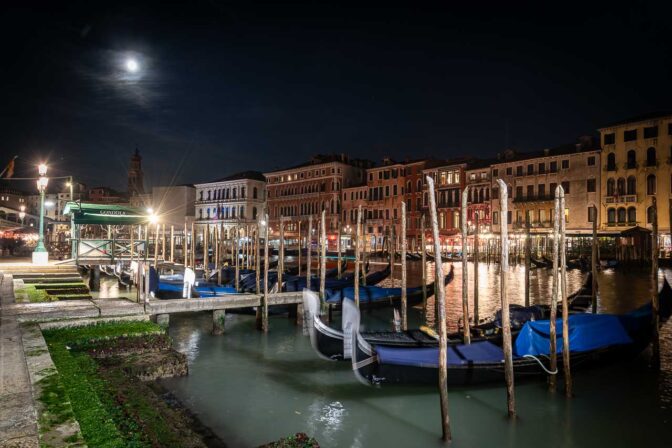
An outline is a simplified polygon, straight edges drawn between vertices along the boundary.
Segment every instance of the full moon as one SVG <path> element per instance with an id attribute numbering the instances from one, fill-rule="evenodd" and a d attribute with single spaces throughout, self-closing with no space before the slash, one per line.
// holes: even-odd
<path id="1" fill-rule="evenodd" d="M 128 59 L 125 64 L 127 72 L 133 73 L 137 72 L 139 68 L 139 66 L 138 62 L 134 59 Z"/>

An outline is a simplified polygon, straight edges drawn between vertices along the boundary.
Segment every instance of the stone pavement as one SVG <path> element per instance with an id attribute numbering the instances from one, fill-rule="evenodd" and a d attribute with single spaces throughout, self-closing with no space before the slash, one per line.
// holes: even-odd
<path id="1" fill-rule="evenodd" d="M 23 348 L 20 328 L 16 315 L 5 315 L 6 306 L 12 304 L 14 299 L 12 279 L 10 275 L 0 275 L 0 422 L 0 447 L 38 447 L 39 443 L 37 423 L 37 417 L 32 394 L 32 389 Z"/>

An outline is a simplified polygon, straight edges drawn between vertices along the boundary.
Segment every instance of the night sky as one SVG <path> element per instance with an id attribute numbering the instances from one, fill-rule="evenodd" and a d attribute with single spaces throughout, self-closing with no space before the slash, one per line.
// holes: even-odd
<path id="1" fill-rule="evenodd" d="M 354 7 L 328 3 L 232 2 L 215 0 L 134 5 L 116 1 L 54 2 L 45 5 L 17 2 L 15 7 L 1 6 L 2 46 L 0 119 L 2 164 L 17 153 L 17 175 L 24 175 L 39 158 L 48 158 L 52 175 L 71 174 L 91 186 L 106 185 L 125 190 L 127 161 L 137 146 L 142 153 L 147 186 L 212 180 L 243 169 L 270 170 L 302 162 L 315 153 L 345 153 L 378 161 L 387 156 L 401 160 L 429 156 L 444 158 L 464 155 L 493 156 L 507 146 L 529 151 L 574 141 L 578 135 L 594 134 L 599 126 L 634 115 L 671 108 L 672 100 L 672 2 L 587 5 L 576 8 L 555 1 L 551 10 L 538 10 L 540 2 L 513 6 L 506 2 L 443 2 L 439 4 L 407 2 L 415 6 Z M 124 64 L 132 56 L 141 67 L 135 75 L 124 70 Z"/>

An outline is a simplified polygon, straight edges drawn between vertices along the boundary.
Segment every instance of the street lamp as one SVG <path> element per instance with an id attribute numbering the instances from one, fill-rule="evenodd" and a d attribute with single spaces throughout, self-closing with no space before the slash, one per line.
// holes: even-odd
<path id="1" fill-rule="evenodd" d="M 45 198 L 45 194 L 49 179 L 46 177 L 47 169 L 47 165 L 43 163 L 38 166 L 38 171 L 40 176 L 36 183 L 38 191 L 40 192 L 40 209 L 39 232 L 39 237 L 37 245 L 32 255 L 33 264 L 40 265 L 48 265 L 48 252 L 44 245 L 44 218 Z"/>
<path id="2" fill-rule="evenodd" d="M 20 211 L 19 215 L 21 222 L 22 227 L 24 224 L 24 219 L 26 214 L 25 211 L 25 205 L 21 205 L 20 207 Z"/>
<path id="3" fill-rule="evenodd" d="M 74 260 L 75 256 L 75 238 L 74 217 L 74 213 L 70 213 L 70 236 L 71 252 L 71 256 Z M 69 180 L 66 184 L 67 187 L 69 187 L 69 201 L 74 202 L 74 196 L 73 192 L 74 184 L 73 178 L 74 177 L 70 176 Z"/>

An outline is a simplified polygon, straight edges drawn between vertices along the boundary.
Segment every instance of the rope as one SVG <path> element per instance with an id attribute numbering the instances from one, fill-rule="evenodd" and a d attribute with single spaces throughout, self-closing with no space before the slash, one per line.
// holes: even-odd
<path id="1" fill-rule="evenodd" d="M 359 369 L 375 362 L 377 357 L 373 356 L 364 360 L 356 362 L 352 364 L 353 370 L 359 370 Z"/>
<path id="2" fill-rule="evenodd" d="M 538 362 L 542 369 L 547 373 L 551 375 L 556 375 L 558 372 L 557 367 L 555 371 L 551 371 L 546 368 L 540 359 L 539 359 L 533 355 L 528 354 L 523 356 L 525 358 L 529 358 L 533 359 Z"/>

